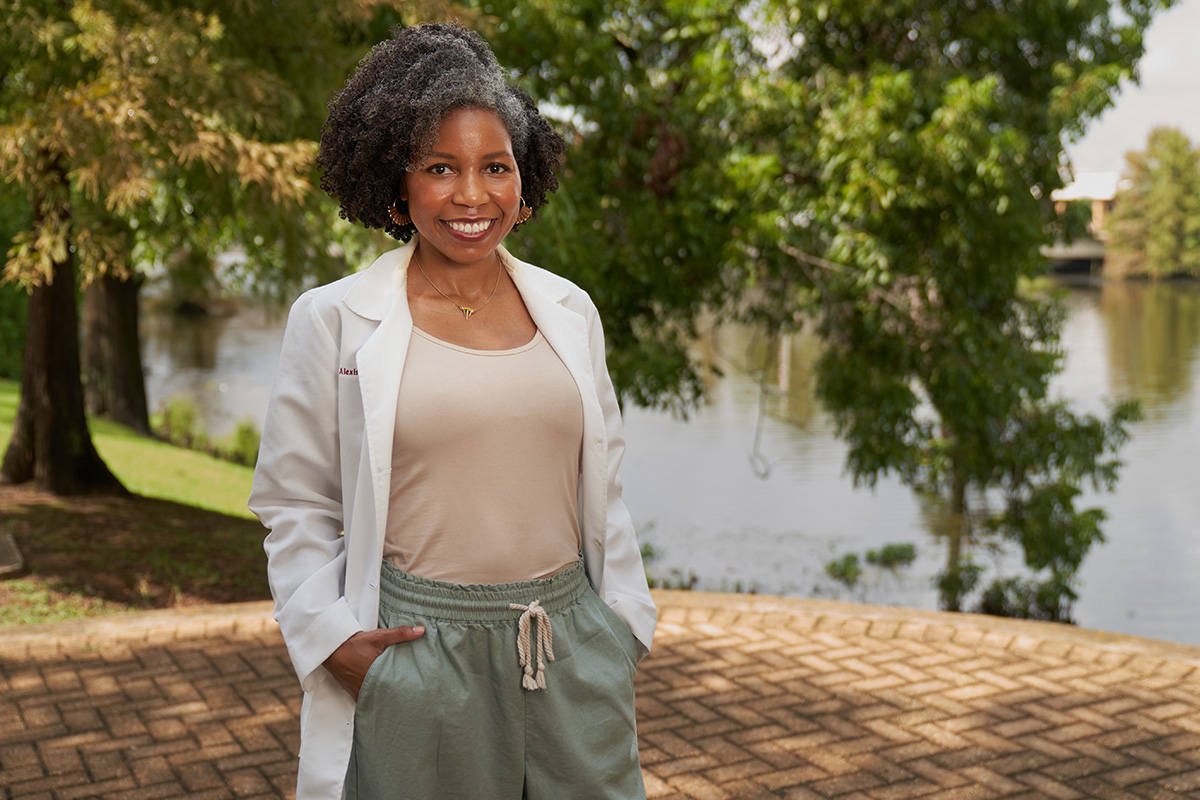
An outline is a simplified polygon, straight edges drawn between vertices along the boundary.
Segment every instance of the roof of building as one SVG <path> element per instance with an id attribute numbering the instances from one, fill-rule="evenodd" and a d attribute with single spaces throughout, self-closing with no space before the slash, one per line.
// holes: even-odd
<path id="1" fill-rule="evenodd" d="M 1052 192 L 1051 198 L 1056 201 L 1097 200 L 1109 201 L 1114 199 L 1119 190 L 1125 188 L 1126 182 L 1118 172 L 1093 172 L 1077 174 L 1074 181 L 1063 188 Z"/>

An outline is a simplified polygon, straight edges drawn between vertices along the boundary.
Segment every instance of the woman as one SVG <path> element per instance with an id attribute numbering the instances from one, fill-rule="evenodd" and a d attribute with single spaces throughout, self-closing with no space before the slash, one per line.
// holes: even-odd
<path id="1" fill-rule="evenodd" d="M 624 448 L 616 398 L 605 366 L 603 336 L 595 308 L 578 286 L 511 256 L 500 243 L 553 193 L 565 145 L 525 94 L 509 86 L 483 39 L 457 26 L 430 25 L 402 30 L 370 52 L 331 105 L 320 148 L 324 188 L 340 202 L 343 217 L 409 242 L 361 272 L 302 295 L 291 311 L 249 505 L 270 530 L 265 545 L 277 619 L 304 691 L 297 798 L 574 798 L 643 798 L 633 715 L 632 678 L 637 661 L 649 651 L 656 617 L 616 470 Z"/>

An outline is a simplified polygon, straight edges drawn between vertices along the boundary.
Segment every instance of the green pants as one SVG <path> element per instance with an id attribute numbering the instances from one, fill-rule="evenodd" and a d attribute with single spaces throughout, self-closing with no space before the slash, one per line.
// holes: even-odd
<path id="1" fill-rule="evenodd" d="M 632 800 L 645 797 L 637 750 L 633 687 L 638 645 L 626 624 L 591 590 L 581 562 L 550 578 L 518 583 L 464 586 L 411 576 L 385 562 L 381 576 L 380 626 L 423 625 L 427 630 L 420 639 L 388 647 L 369 669 L 358 697 L 352 753 L 346 781 L 346 800 Z"/>

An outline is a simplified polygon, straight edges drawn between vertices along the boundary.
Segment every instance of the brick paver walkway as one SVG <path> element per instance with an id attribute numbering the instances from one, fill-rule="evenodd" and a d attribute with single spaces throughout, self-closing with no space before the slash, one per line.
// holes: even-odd
<path id="1" fill-rule="evenodd" d="M 874 800 L 1012 798 L 1200 798 L 1200 649 L 1034 623 L 814 601 L 659 591 L 661 623 L 654 653 L 638 673 L 638 718 L 648 795 L 659 800 L 755 798 Z M 40 627 L 0 629 L 0 784 L 4 800 L 292 797 L 300 694 L 266 605 L 251 604 L 182 612 L 159 612 Z"/>

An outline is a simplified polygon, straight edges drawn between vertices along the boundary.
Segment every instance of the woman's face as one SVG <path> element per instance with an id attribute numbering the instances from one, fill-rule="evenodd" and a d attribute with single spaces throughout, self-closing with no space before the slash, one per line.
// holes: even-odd
<path id="1" fill-rule="evenodd" d="M 442 266 L 468 266 L 488 261 L 515 223 L 520 207 L 521 181 L 508 132 L 500 117 L 490 110 L 467 108 L 454 110 L 442 121 L 432 151 L 418 169 L 407 173 L 401 198 L 407 202 L 408 212 L 420 235 L 422 261 L 427 264 L 442 260 Z"/>

